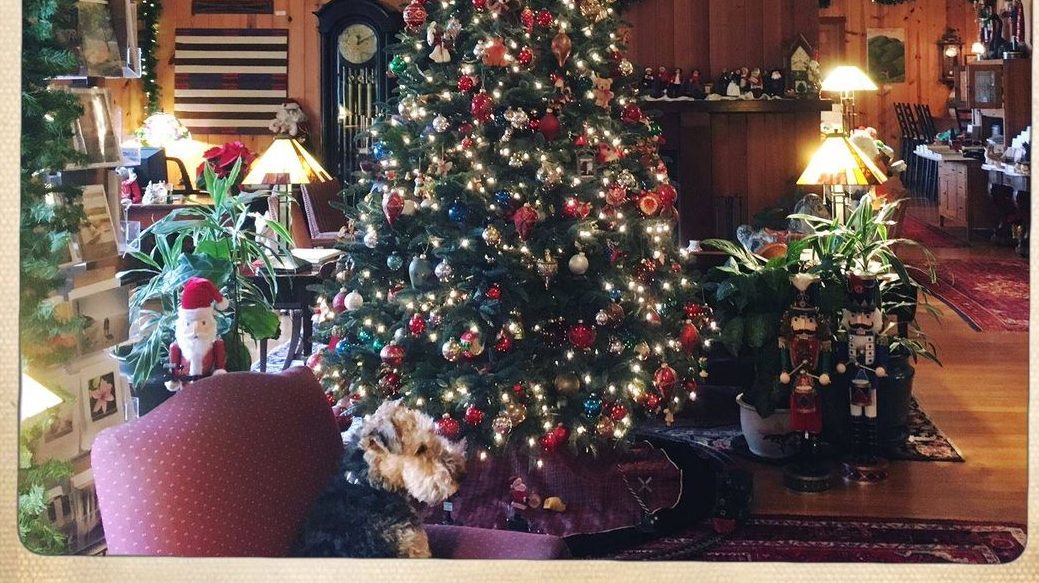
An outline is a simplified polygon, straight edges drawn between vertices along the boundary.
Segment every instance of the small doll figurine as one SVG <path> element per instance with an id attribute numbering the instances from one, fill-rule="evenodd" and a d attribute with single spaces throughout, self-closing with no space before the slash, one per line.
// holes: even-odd
<path id="1" fill-rule="evenodd" d="M 682 90 L 682 68 L 675 68 L 671 76 L 666 92 L 667 97 L 672 98 L 681 97 L 683 93 Z"/>
<path id="2" fill-rule="evenodd" d="M 653 88 L 652 95 L 653 97 L 658 98 L 663 97 L 670 82 L 670 75 L 665 67 L 661 66 L 657 70 L 655 83 Z"/>
<path id="3" fill-rule="evenodd" d="M 747 93 L 750 89 L 750 83 L 749 78 L 750 72 L 747 67 L 742 67 L 739 71 L 739 85 L 741 93 Z"/>
<path id="4" fill-rule="evenodd" d="M 764 92 L 763 86 L 762 73 L 760 68 L 755 67 L 750 73 L 748 78 L 749 88 L 755 98 L 760 98 Z"/>
<path id="5" fill-rule="evenodd" d="M 706 90 L 702 79 L 702 75 L 700 69 L 693 69 L 688 80 L 688 95 L 696 99 L 702 99 L 706 98 Z"/>
<path id="6" fill-rule="evenodd" d="M 134 204 L 141 204 L 143 195 L 140 186 L 137 181 L 137 176 L 133 169 L 128 167 L 119 167 L 114 170 L 121 180 L 120 189 L 120 196 L 122 201 Z"/>
<path id="7" fill-rule="evenodd" d="M 838 373 L 847 373 L 851 376 L 849 394 L 852 449 L 851 459 L 844 466 L 845 478 L 854 481 L 874 482 L 885 479 L 884 462 L 878 455 L 877 414 L 877 390 L 880 378 L 886 377 L 889 353 L 886 337 L 881 333 L 885 319 L 879 308 L 879 283 L 875 274 L 848 273 L 848 307 L 843 310 L 842 323 L 842 341 L 838 347 L 838 361 L 836 368 Z"/>
<path id="8" fill-rule="evenodd" d="M 820 389 L 830 384 L 829 376 L 832 341 L 828 324 L 816 301 L 820 277 L 814 274 L 798 273 L 789 278 L 794 289 L 795 300 L 784 315 L 781 323 L 779 343 L 781 363 L 780 383 L 791 386 L 790 404 L 791 428 L 800 435 L 801 449 L 798 459 L 784 471 L 784 483 L 788 488 L 798 491 L 821 491 L 830 488 L 830 473 L 820 458 L 820 436 L 822 428 L 822 407 Z"/>
<path id="9" fill-rule="evenodd" d="M 731 76 L 731 72 L 726 69 L 719 75 L 714 85 L 714 93 L 725 95 L 728 87 Z"/>
<path id="10" fill-rule="evenodd" d="M 656 78 L 651 67 L 646 67 L 640 83 L 640 90 L 646 95 L 650 95 L 653 90 Z"/>
<path id="11" fill-rule="evenodd" d="M 783 73 L 781 69 L 772 69 L 764 80 L 763 85 L 764 93 L 770 97 L 776 98 L 781 97 L 786 93 L 786 82 Z"/>
<path id="12" fill-rule="evenodd" d="M 433 49 L 430 55 L 430 59 L 437 63 L 446 63 L 451 61 L 451 51 L 454 47 L 455 40 L 461 29 L 460 21 L 452 17 L 447 23 L 445 27 L 441 27 L 438 22 L 431 22 L 427 28 L 427 42 Z"/>

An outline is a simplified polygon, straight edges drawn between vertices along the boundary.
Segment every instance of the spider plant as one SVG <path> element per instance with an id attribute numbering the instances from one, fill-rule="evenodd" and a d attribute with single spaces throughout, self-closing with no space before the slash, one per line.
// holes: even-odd
<path id="1" fill-rule="evenodd" d="M 254 341 L 277 337 L 280 332 L 278 315 L 272 308 L 277 286 L 270 254 L 286 253 L 291 236 L 283 226 L 273 221 L 266 222 L 271 234 L 257 233 L 249 227 L 254 214 L 249 212 L 250 203 L 270 196 L 269 192 L 232 195 L 232 190 L 242 166 L 240 158 L 226 177 L 218 178 L 208 164 L 204 171 L 204 182 L 214 204 L 185 206 L 171 212 L 142 231 L 135 246 L 139 249 L 146 240 L 154 243 L 149 252 L 130 252 L 143 267 L 120 274 L 144 281 L 130 294 L 130 317 L 139 330 L 138 339 L 130 348 L 115 355 L 131 365 L 134 384 L 146 382 L 165 360 L 173 338 L 180 292 L 189 278 L 197 276 L 211 280 L 231 302 L 229 310 L 218 314 L 218 327 L 226 345 L 228 370 L 247 370 L 251 362 L 243 335 L 249 335 Z"/>

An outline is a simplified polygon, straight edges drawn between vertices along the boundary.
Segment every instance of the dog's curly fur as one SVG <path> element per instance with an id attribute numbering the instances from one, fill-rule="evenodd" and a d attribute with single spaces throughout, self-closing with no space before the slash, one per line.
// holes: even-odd
<path id="1" fill-rule="evenodd" d="M 456 491 L 465 469 L 465 443 L 452 443 L 436 433 L 433 421 L 429 416 L 401 405 L 399 401 L 388 401 L 360 423 L 358 429 L 348 434 L 346 451 L 340 468 L 307 519 L 292 553 L 297 556 L 320 557 L 398 557 L 421 558 L 430 556 L 428 541 L 415 505 L 440 503 Z"/>

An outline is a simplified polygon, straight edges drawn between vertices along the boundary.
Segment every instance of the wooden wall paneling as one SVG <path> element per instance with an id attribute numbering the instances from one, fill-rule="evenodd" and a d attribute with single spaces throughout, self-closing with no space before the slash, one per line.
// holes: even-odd
<path id="1" fill-rule="evenodd" d="M 706 113 L 681 113 L 679 119 L 680 135 L 679 142 L 685 163 L 681 166 L 680 202 L 681 230 L 685 238 L 702 237 L 712 234 L 715 213 L 714 194 L 701 186 L 714 184 L 712 155 L 710 148 L 712 141 L 711 116 Z"/>

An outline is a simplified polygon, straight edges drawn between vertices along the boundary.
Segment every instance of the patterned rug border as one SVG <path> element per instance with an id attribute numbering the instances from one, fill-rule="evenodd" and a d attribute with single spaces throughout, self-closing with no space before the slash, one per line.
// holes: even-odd
<path id="1" fill-rule="evenodd" d="M 995 331 L 1028 332 L 1028 324 L 1023 327 L 1007 322 L 965 291 L 957 287 L 954 280 L 956 274 L 949 274 L 947 270 L 942 270 L 943 266 L 954 265 L 969 265 L 970 261 L 959 259 L 940 260 L 937 266 L 937 282 L 927 286 L 932 295 L 940 300 L 969 325 L 974 331 Z M 1015 264 L 1020 262 L 1013 259 L 1000 259 L 996 261 Z M 1027 262 L 1023 268 L 1028 269 Z"/>

